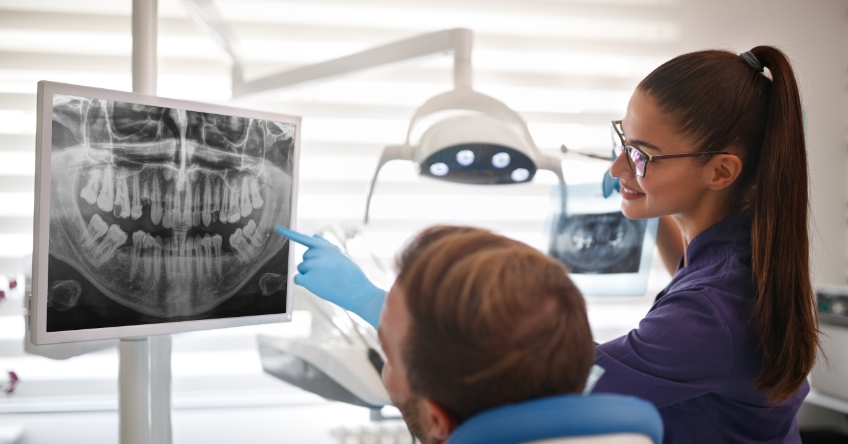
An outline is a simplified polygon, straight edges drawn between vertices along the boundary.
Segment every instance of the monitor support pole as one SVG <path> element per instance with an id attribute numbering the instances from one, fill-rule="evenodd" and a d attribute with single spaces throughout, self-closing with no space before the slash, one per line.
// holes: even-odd
<path id="1" fill-rule="evenodd" d="M 171 419 L 171 335 L 149 337 L 121 339 L 119 345 L 119 428 L 120 444 L 172 444 Z M 150 95 L 157 95 L 157 38 L 158 0 L 132 0 L 132 82 L 133 92 Z"/>
<path id="2" fill-rule="evenodd" d="M 150 435 L 150 364 L 149 348 L 150 342 L 148 338 L 139 338 L 135 339 L 121 339 L 118 347 L 120 359 L 118 396 L 119 400 L 119 426 L 120 444 L 151 444 Z"/>

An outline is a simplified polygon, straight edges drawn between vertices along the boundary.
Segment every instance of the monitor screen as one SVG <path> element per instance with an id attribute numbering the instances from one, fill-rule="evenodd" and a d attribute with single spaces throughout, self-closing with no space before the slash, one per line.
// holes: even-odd
<path id="1" fill-rule="evenodd" d="M 290 319 L 289 279 L 292 260 L 288 240 L 273 233 L 276 225 L 293 226 L 295 214 L 299 119 L 227 107 L 46 82 L 39 83 L 36 210 L 33 298 L 36 318 L 35 343 L 138 336 L 286 320 Z"/>
<path id="2" fill-rule="evenodd" d="M 569 276 L 585 296 L 643 296 L 648 290 L 648 284 L 651 271 L 658 223 L 658 219 L 630 220 L 621 213 L 621 193 L 605 197 L 601 183 L 567 184 L 564 213 L 562 204 L 561 187 L 553 187 L 551 195 L 553 212 L 549 217 L 547 231 L 548 254 L 557 259 L 569 270 Z"/>

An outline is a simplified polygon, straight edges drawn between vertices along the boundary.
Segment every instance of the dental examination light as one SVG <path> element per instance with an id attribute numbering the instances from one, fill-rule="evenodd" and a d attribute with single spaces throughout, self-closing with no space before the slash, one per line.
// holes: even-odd
<path id="1" fill-rule="evenodd" d="M 454 89 L 429 99 L 413 115 L 404 144 L 385 147 L 367 189 L 365 224 L 369 220 L 370 203 L 379 173 L 384 165 L 393 160 L 405 160 L 414 162 L 421 176 L 450 182 L 483 185 L 505 185 L 531 182 L 538 170 L 550 170 L 556 174 L 564 192 L 564 180 L 560 159 L 542 153 L 534 142 L 525 122 L 517 113 L 498 100 L 473 90 L 471 58 L 474 34 L 469 29 L 454 29 L 425 34 L 363 51 L 358 53 L 248 81 L 242 79 L 243 63 L 231 38 L 232 34 L 220 18 L 210 0 L 182 0 L 193 19 L 217 42 L 232 61 L 232 89 L 234 98 L 291 86 L 305 82 L 334 77 L 428 55 L 452 52 L 454 57 Z"/>
<path id="2" fill-rule="evenodd" d="M 535 144 L 523 119 L 514 111 L 498 100 L 472 90 L 469 85 L 456 84 L 455 89 L 429 99 L 416 112 L 410 124 L 404 145 L 385 147 L 367 190 L 365 222 L 368 222 L 372 195 L 380 171 L 385 164 L 393 160 L 405 160 L 414 162 L 420 175 L 434 179 L 466 184 L 493 185 L 513 184 L 530 182 L 539 169 L 550 170 L 556 174 L 562 185 L 564 181 L 560 159 L 543 154 Z"/>

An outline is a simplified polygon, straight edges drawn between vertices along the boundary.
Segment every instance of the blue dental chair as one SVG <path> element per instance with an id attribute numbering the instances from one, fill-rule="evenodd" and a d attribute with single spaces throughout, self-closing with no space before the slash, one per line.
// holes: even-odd
<path id="1" fill-rule="evenodd" d="M 465 421 L 450 437 L 446 444 L 662 444 L 663 426 L 659 413 L 651 403 L 634 397 L 608 394 L 587 395 L 566 395 L 543 398 L 496 408 L 479 414 Z"/>

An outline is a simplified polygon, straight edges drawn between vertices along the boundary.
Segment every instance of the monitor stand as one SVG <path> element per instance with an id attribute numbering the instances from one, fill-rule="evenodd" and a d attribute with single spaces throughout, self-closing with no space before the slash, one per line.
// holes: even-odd
<path id="1" fill-rule="evenodd" d="M 119 343 L 119 428 L 120 444 L 171 444 L 172 440 L 170 399 L 171 395 L 171 370 L 170 366 L 171 348 L 171 335 L 163 335 L 141 338 L 121 339 Z"/>
<path id="2" fill-rule="evenodd" d="M 120 364 L 119 377 L 119 432 L 121 444 L 172 444 L 170 395 L 171 389 L 171 335 L 164 335 L 145 338 L 121 339 L 119 345 Z M 132 0 L 132 92 L 151 95 L 157 94 L 157 79 L 158 0 Z"/>

